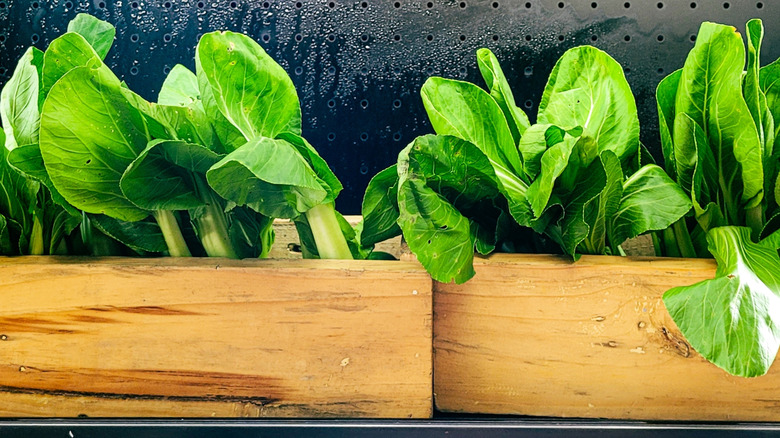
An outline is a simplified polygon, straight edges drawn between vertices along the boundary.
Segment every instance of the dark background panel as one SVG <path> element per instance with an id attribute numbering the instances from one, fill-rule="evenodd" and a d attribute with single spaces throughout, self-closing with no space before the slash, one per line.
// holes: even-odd
<path id="1" fill-rule="evenodd" d="M 20 54 L 31 44 L 44 50 L 48 42 L 65 31 L 68 21 L 80 12 L 88 12 L 117 26 L 117 42 L 106 60 L 119 77 L 146 98 L 154 100 L 167 72 L 178 62 L 194 69 L 194 49 L 200 34 L 225 28 L 251 35 L 287 70 L 298 88 L 304 115 L 304 135 L 321 152 L 346 187 L 337 204 L 343 214 L 359 214 L 363 191 L 372 175 L 395 161 L 398 151 L 416 136 L 431 132 L 418 92 L 426 77 L 437 75 L 481 83 L 474 52 L 482 46 L 495 51 L 512 85 L 518 105 L 525 109 L 533 121 L 546 78 L 558 57 L 568 48 L 588 43 L 607 51 L 622 64 L 638 102 L 643 142 L 659 156 L 654 90 L 659 80 L 682 65 L 701 21 L 708 20 L 732 24 L 742 29 L 749 17 L 763 18 L 767 28 L 762 61 L 767 64 L 780 56 L 780 2 L 773 0 L 660 0 L 429 0 L 250 0 L 0 0 L 0 86 L 8 79 Z"/>

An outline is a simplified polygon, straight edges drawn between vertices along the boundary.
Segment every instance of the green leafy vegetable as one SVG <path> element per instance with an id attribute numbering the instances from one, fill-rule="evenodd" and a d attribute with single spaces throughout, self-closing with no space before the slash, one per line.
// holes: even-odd
<path id="1" fill-rule="evenodd" d="M 714 255 L 718 263 L 716 278 L 693 285 L 675 288 L 664 294 L 664 301 L 670 313 L 690 343 L 704 357 L 732 374 L 743 376 L 765 375 L 777 353 L 780 316 L 775 310 L 780 289 L 780 258 L 777 251 L 778 235 L 772 218 L 778 213 L 776 201 L 778 156 L 775 117 L 780 114 L 776 84 L 780 74 L 776 63 L 760 69 L 759 62 L 763 28 L 760 20 L 751 20 L 747 25 L 747 65 L 744 41 L 733 27 L 712 23 L 703 23 L 683 68 L 663 80 L 658 87 L 657 96 L 662 142 L 667 169 L 693 202 L 693 216 L 679 221 L 656 237 L 658 254 L 688 257 Z"/>
<path id="2" fill-rule="evenodd" d="M 558 243 L 558 250 L 575 258 L 580 254 L 620 254 L 622 241 L 639 234 L 668 227 L 691 209 L 687 195 L 654 164 L 643 164 L 636 105 L 621 68 L 608 54 L 587 45 L 569 50 L 560 58 L 550 77 L 540 107 L 537 124 L 528 126 L 527 118 L 515 104 L 507 82 L 494 55 L 484 48 L 478 52 L 478 63 L 491 93 L 469 83 L 430 77 L 421 90 L 423 101 L 437 137 L 420 137 L 399 154 L 396 183 L 389 168 L 373 179 L 365 196 L 363 234 L 368 243 L 373 235 L 385 237 L 397 232 L 389 220 L 394 217 L 410 247 L 435 280 L 464 282 L 473 275 L 472 261 L 474 250 L 484 255 L 496 250 L 523 251 L 550 251 L 550 241 Z M 377 200 L 396 193 L 396 200 Z"/>

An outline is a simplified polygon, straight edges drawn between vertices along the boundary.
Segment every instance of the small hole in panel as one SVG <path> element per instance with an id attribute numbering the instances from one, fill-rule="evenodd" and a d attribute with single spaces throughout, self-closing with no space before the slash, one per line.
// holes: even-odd
<path id="1" fill-rule="evenodd" d="M 625 74 L 628 75 L 631 73 L 631 69 L 628 67 L 624 67 L 624 69 L 623 69 Z"/>
<path id="2" fill-rule="evenodd" d="M 0 34 L 0 43 L 4 43 L 6 40 L 6 36 L 4 34 Z"/>
<path id="3" fill-rule="evenodd" d="M 533 107 L 533 103 L 531 99 L 527 99 L 524 103 L 524 107 L 529 109 Z"/>
<path id="4" fill-rule="evenodd" d="M 364 1 L 362 2 L 361 3 L 361 7 L 364 9 L 368 8 L 368 2 Z"/>
<path id="5" fill-rule="evenodd" d="M 332 1 L 328 3 L 328 7 L 332 9 L 335 8 L 336 5 L 334 1 L 333 3 Z"/>
<path id="6" fill-rule="evenodd" d="M 396 33 L 393 37 L 393 40 L 396 41 L 400 41 L 401 39 L 401 35 L 397 34 Z"/>
<path id="7" fill-rule="evenodd" d="M 32 34 L 31 39 L 31 40 L 33 43 L 37 43 L 38 42 L 40 38 L 38 34 Z"/>
<path id="8" fill-rule="evenodd" d="M 729 2 L 725 2 L 724 4 L 723 2 L 723 7 L 724 9 L 728 9 L 730 8 L 730 4 Z"/>
<path id="9" fill-rule="evenodd" d="M 329 133 L 328 133 L 327 137 L 329 141 L 334 141 L 336 137 L 335 133 L 331 132 Z"/>
<path id="10" fill-rule="evenodd" d="M 71 9 L 73 7 L 73 3 L 70 1 L 66 1 L 64 4 L 65 9 Z"/>
<path id="11" fill-rule="evenodd" d="M 394 5 L 393 3 L 394 8 L 399 8 L 401 7 L 401 3 L 399 2 L 394 2 Z"/>
<path id="12" fill-rule="evenodd" d="M 401 107 L 402 105 L 402 101 L 399 99 L 395 99 L 393 102 L 393 107 L 397 109 Z"/>
<path id="13" fill-rule="evenodd" d="M 300 66 L 298 66 L 294 69 L 294 73 L 297 75 L 301 75 L 303 72 L 303 68 Z"/>
<path id="14" fill-rule="evenodd" d="M 563 41 L 565 40 L 565 36 L 563 35 L 559 35 L 558 38 L 558 40 L 562 42 Z"/>
<path id="15" fill-rule="evenodd" d="M 230 8 L 235 9 L 238 7 L 238 3 L 236 1 L 232 1 L 231 3 L 230 1 Z"/>
<path id="16" fill-rule="evenodd" d="M 139 71 L 137 66 L 133 66 L 132 68 L 131 66 L 130 73 L 132 75 L 137 75 Z"/>
<path id="17" fill-rule="evenodd" d="M 400 132 L 395 132 L 393 135 L 393 140 L 397 142 L 401 140 L 402 137 Z"/>
<path id="18" fill-rule="evenodd" d="M 398 75 L 402 72 L 401 71 L 400 67 L 396 66 L 394 66 L 393 69 L 393 73 L 397 75 Z"/>
<path id="19" fill-rule="evenodd" d="M 31 5 L 33 9 L 37 9 L 39 8 L 39 4 L 36 0 L 36 2 L 33 2 Z"/>
<path id="20" fill-rule="evenodd" d="M 139 8 L 139 3 L 137 2 L 133 2 L 129 5 L 131 5 L 131 8 L 135 9 Z"/>
<path id="21" fill-rule="evenodd" d="M 591 8 L 596 9 L 598 6 L 597 2 L 592 2 L 591 4 Z"/>
<path id="22" fill-rule="evenodd" d="M 657 72 L 659 75 L 663 75 L 664 73 L 664 69 L 661 67 L 660 66 L 657 70 Z"/>
<path id="23" fill-rule="evenodd" d="M 459 72 L 461 76 L 466 76 L 468 73 L 468 71 L 466 67 L 464 66 L 459 68 Z"/>
<path id="24" fill-rule="evenodd" d="M 360 101 L 360 106 L 364 109 L 368 108 L 369 105 L 369 101 L 365 99 L 364 99 Z"/>
<path id="25" fill-rule="evenodd" d="M 425 69 L 425 73 L 429 76 L 432 76 L 435 72 L 433 68 L 432 67 L 428 67 Z"/>
<path id="26" fill-rule="evenodd" d="M 266 1 L 262 3 L 262 7 L 265 9 L 269 9 L 270 7 L 270 3 Z"/>
<path id="27" fill-rule="evenodd" d="M 525 40 L 530 42 L 532 40 L 532 36 L 530 35 L 526 35 L 525 38 Z"/>
<path id="28" fill-rule="evenodd" d="M 0 9 L 5 9 L 6 7 L 6 3 L 4 2 L 0 2 Z"/>
<path id="29" fill-rule="evenodd" d="M 493 35 L 492 37 L 493 41 L 497 41 L 499 40 L 499 36 L 497 35 Z"/>
<path id="30" fill-rule="evenodd" d="M 658 2 L 656 6 L 657 6 L 658 9 L 663 9 L 664 7 L 664 3 L 662 2 Z"/>
<path id="31" fill-rule="evenodd" d="M 171 69 L 170 68 L 169 66 L 165 66 L 163 69 L 163 73 L 166 75 L 168 75 L 169 74 Z"/>
<path id="32" fill-rule="evenodd" d="M 762 9 L 764 6 L 763 2 L 757 2 L 756 4 L 756 8 L 758 9 Z"/>
<path id="33" fill-rule="evenodd" d="M 697 8 L 697 3 L 695 2 L 691 2 L 689 6 L 690 6 L 691 9 L 693 9 Z"/>
<path id="34" fill-rule="evenodd" d="M 205 3 L 201 1 L 197 3 L 197 7 L 201 9 L 203 9 L 205 7 Z"/>
<path id="35" fill-rule="evenodd" d="M 596 42 L 598 40 L 598 36 L 596 35 L 592 35 L 591 37 L 591 41 Z"/>
<path id="36" fill-rule="evenodd" d="M 271 38 L 269 34 L 265 34 L 263 35 L 262 36 L 262 40 L 267 43 L 269 42 Z"/>
<path id="37" fill-rule="evenodd" d="M 626 42 L 630 42 L 631 40 L 631 36 L 629 35 L 625 35 L 624 37 L 624 41 Z"/>
<path id="38" fill-rule="evenodd" d="M 665 38 L 664 37 L 663 35 L 658 35 L 657 37 L 657 41 L 659 42 L 663 42 Z"/>
<path id="39" fill-rule="evenodd" d="M 169 1 L 165 1 L 163 5 L 164 8 L 169 9 L 172 7 L 172 3 Z M 104 5 L 104 3 L 102 2 L 100 3 Z"/>
<path id="40" fill-rule="evenodd" d="M 295 7 L 298 9 L 302 8 L 302 2 L 299 1 L 295 3 Z"/>
<path id="41" fill-rule="evenodd" d="M 368 166 L 366 166 L 365 164 L 360 166 L 359 171 L 362 175 L 366 175 L 368 172 L 369 171 Z"/>
<path id="42" fill-rule="evenodd" d="M 524 69 L 524 75 L 527 77 L 529 77 L 533 75 L 533 66 L 526 66 Z"/>
<path id="43" fill-rule="evenodd" d="M 690 38 L 689 38 L 691 42 L 695 42 L 697 38 L 698 37 L 694 34 L 690 35 Z"/>
<path id="44" fill-rule="evenodd" d="M 363 66 L 360 70 L 360 73 L 364 75 L 367 75 L 369 71 L 367 67 Z"/>
<path id="45" fill-rule="evenodd" d="M 459 5 L 461 9 L 466 8 L 467 5 L 466 2 L 460 2 Z"/>
<path id="46" fill-rule="evenodd" d="M 369 136 L 367 132 L 362 132 L 360 135 L 360 136 L 361 141 L 365 141 L 364 142 L 368 140 Z"/>
<path id="47" fill-rule="evenodd" d="M 327 71 L 329 75 L 334 75 L 336 74 L 336 70 L 335 66 L 329 66 L 327 70 Z"/>
<path id="48" fill-rule="evenodd" d="M 631 7 L 631 3 L 629 2 L 625 2 L 623 5 L 623 6 L 625 9 L 629 9 Z"/>
<path id="49" fill-rule="evenodd" d="M 335 35 L 331 34 L 327 36 L 327 40 L 331 42 L 334 42 L 336 38 Z"/>
<path id="50" fill-rule="evenodd" d="M 7 72 L 6 68 L 2 67 L 0 67 L 0 76 L 5 76 Z"/>
<path id="51" fill-rule="evenodd" d="M 498 6 L 500 6 L 498 2 L 493 2 L 492 5 L 493 8 L 496 9 L 500 7 Z"/>
<path id="52" fill-rule="evenodd" d="M 365 34 L 361 36 L 361 41 L 366 42 L 368 42 L 369 38 L 369 36 Z"/>
<path id="53" fill-rule="evenodd" d="M 432 42 L 434 38 L 433 35 L 427 35 L 426 39 L 430 42 L 431 40 Z"/>
<path id="54" fill-rule="evenodd" d="M 163 39 L 165 42 L 169 42 L 173 39 L 172 38 L 171 34 L 166 34 L 168 33 L 164 34 Z"/>
<path id="55" fill-rule="evenodd" d="M 138 42 L 139 40 L 139 35 L 137 34 L 133 34 L 130 36 L 130 40 L 133 42 Z"/>
<path id="56" fill-rule="evenodd" d="M 561 9 L 565 7 L 565 6 L 564 2 L 560 2 L 557 4 L 558 8 L 562 8 Z"/>
<path id="57" fill-rule="evenodd" d="M 459 38 L 461 42 L 462 40 L 462 42 L 466 40 L 466 36 L 464 35 L 460 35 Z"/>
<path id="58" fill-rule="evenodd" d="M 433 2 L 426 2 L 428 3 L 426 5 L 428 9 L 433 8 L 434 4 L 433 6 Z"/>
<path id="59" fill-rule="evenodd" d="M 530 9 L 532 6 L 531 2 L 526 2 L 525 4 L 525 8 L 528 9 Z"/>
<path id="60" fill-rule="evenodd" d="M 302 34 L 296 34 L 294 37 L 295 41 L 297 42 L 301 42 L 303 38 Z"/>

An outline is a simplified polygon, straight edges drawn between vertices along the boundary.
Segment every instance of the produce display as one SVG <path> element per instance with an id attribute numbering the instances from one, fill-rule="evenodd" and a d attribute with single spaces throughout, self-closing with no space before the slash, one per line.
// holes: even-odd
<path id="1" fill-rule="evenodd" d="M 474 253 L 510 252 L 563 254 L 576 261 L 580 255 L 626 255 L 621 245 L 627 240 L 650 232 L 658 257 L 714 257 L 719 265 L 715 279 L 670 290 L 663 297 L 670 314 L 696 351 L 727 372 L 744 377 L 766 374 L 780 347 L 780 146 L 774 146 L 780 137 L 780 61 L 760 68 L 758 59 L 764 29 L 759 19 L 748 22 L 747 47 L 733 27 L 704 22 L 684 67 L 665 78 L 656 90 L 664 165 L 658 165 L 640 141 L 636 102 L 620 65 L 605 52 L 587 45 L 566 50 L 550 73 L 533 125 L 516 103 L 496 55 L 484 48 L 477 52 L 477 64 L 487 87 L 440 77 L 428 78 L 420 94 L 435 134 L 420 136 L 400 152 L 397 163 L 375 175 L 363 199 L 363 221 L 354 229 L 333 207 L 342 185 L 315 148 L 302 137 L 300 101 L 289 75 L 250 37 L 232 32 L 208 32 L 197 45 L 194 73 L 179 65 L 171 70 L 154 103 L 131 91 L 103 62 L 116 34 L 113 25 L 81 13 L 44 52 L 32 47 L 26 51 L 0 95 L 2 158 L 0 165 L 0 253 L 7 255 L 49 254 L 210 256 L 235 258 L 266 257 L 274 240 L 272 222 L 276 217 L 295 220 L 305 258 L 385 258 L 373 245 L 400 234 L 435 281 L 464 283 L 474 276 Z"/>
<path id="2" fill-rule="evenodd" d="M 295 88 L 284 70 L 247 36 L 230 32 L 215 32 L 204 35 L 196 48 L 196 74 L 179 65 L 171 70 L 160 91 L 157 103 L 147 101 L 129 89 L 102 61 L 110 49 L 116 31 L 111 24 L 81 13 L 69 25 L 68 32 L 51 42 L 45 53 L 33 47 L 27 50 L 0 96 L 2 120 L 5 136 L 2 165 L 1 245 L 3 254 L 168 254 L 172 256 L 204 255 L 235 258 L 266 256 L 273 242 L 273 218 L 294 218 L 302 239 L 302 248 L 306 257 L 341 258 L 367 258 L 372 249 L 359 247 L 352 227 L 334 210 L 334 201 L 342 187 L 333 172 L 301 134 L 301 110 Z"/>

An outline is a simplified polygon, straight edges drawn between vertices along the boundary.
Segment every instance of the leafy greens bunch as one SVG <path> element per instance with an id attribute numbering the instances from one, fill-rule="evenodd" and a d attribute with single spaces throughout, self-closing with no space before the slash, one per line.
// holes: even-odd
<path id="1" fill-rule="evenodd" d="M 620 254 L 623 241 L 651 230 L 663 230 L 691 209 L 686 194 L 657 166 L 651 163 L 639 140 L 639 124 L 635 102 L 620 65 L 606 53 L 587 45 L 566 51 L 552 71 L 543 94 L 535 125 L 517 105 L 496 57 L 487 48 L 477 51 L 478 64 L 488 91 L 470 83 L 436 77 L 428 79 L 420 92 L 435 134 L 417 138 L 401 152 L 396 165 L 379 173 L 370 183 L 364 199 L 361 241 L 364 245 L 402 232 L 410 248 L 436 281 L 463 283 L 473 276 L 473 253 L 487 254 L 495 250 L 549 253 L 551 243 L 575 259 L 581 254 Z"/>
<path id="2" fill-rule="evenodd" d="M 662 145 L 667 171 L 692 200 L 692 215 L 681 220 L 655 238 L 658 255 L 693 257 L 714 256 L 718 264 L 715 278 L 692 285 L 669 290 L 664 296 L 664 302 L 674 320 L 693 347 L 705 358 L 732 374 L 749 377 L 766 374 L 780 347 L 780 235 L 780 183 L 779 176 L 780 150 L 778 133 L 780 112 L 780 60 L 763 67 L 758 66 L 763 27 L 760 20 L 747 22 L 747 58 L 743 39 L 734 27 L 704 22 L 683 67 L 667 77 L 658 85 L 657 98 Z"/>
<path id="3" fill-rule="evenodd" d="M 341 184 L 312 146 L 301 137 L 301 112 L 296 90 L 287 74 L 251 38 L 228 31 L 205 34 L 197 46 L 196 74 L 177 64 L 163 84 L 156 103 L 149 102 L 129 89 L 102 61 L 110 49 L 115 33 L 114 26 L 83 13 L 71 22 L 67 33 L 53 41 L 44 54 L 33 47 L 26 53 L 3 92 L 0 107 L 6 139 L 0 177 L 6 195 L 0 202 L 0 211 L 7 220 L 0 226 L 0 239 L 9 233 L 16 235 L 20 251 L 2 249 L 4 253 L 52 253 L 59 244 L 55 239 L 81 225 L 81 240 L 90 242 L 92 226 L 140 253 L 166 252 L 176 257 L 197 254 L 235 258 L 265 256 L 273 241 L 272 218 L 294 218 L 301 231 L 306 255 L 333 258 L 365 257 L 372 251 L 359 247 L 355 232 L 333 206 Z M 40 243 L 29 235 L 53 236 L 48 249 L 39 250 Z"/>

